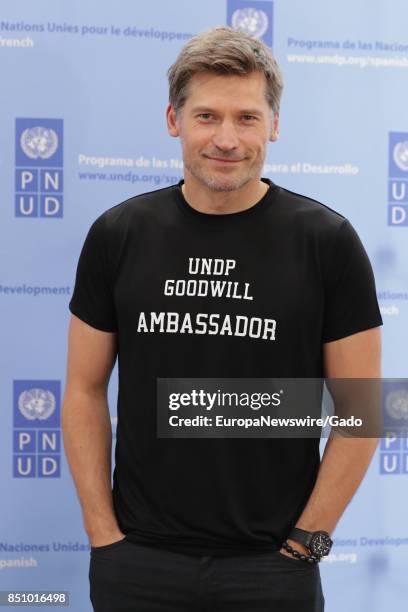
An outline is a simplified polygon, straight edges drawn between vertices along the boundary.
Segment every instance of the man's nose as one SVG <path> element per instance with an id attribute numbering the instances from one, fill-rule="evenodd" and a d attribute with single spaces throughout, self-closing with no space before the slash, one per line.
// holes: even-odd
<path id="1" fill-rule="evenodd" d="M 216 147 L 221 150 L 226 151 L 231 150 L 239 146 L 239 140 L 237 136 L 235 126 L 230 122 L 224 121 L 217 126 L 213 137 L 213 142 Z"/>

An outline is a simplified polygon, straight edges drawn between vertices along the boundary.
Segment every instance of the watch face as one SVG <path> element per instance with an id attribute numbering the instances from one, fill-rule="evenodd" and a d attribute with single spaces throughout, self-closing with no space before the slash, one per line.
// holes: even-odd
<path id="1" fill-rule="evenodd" d="M 325 532 L 317 532 L 312 538 L 309 547 L 311 552 L 321 557 L 327 555 L 330 551 L 332 545 L 332 541 L 329 535 Z"/>

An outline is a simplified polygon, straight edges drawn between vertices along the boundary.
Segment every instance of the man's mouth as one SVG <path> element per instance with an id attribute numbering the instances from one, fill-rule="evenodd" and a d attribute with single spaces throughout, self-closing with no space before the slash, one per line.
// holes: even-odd
<path id="1" fill-rule="evenodd" d="M 242 159 L 238 159 L 224 158 L 214 157 L 206 156 L 207 158 L 212 160 L 215 161 L 225 163 L 236 163 L 242 161 Z"/>

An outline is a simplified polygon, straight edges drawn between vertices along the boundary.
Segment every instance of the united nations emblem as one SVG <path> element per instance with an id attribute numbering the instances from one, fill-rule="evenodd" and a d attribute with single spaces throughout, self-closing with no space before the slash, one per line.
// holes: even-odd
<path id="1" fill-rule="evenodd" d="M 403 420 L 408 421 L 408 391 L 405 389 L 398 389 L 400 390 L 393 391 L 388 394 L 386 400 L 386 409 L 388 413 L 393 419 L 398 420 Z"/>
<path id="2" fill-rule="evenodd" d="M 238 9 L 232 14 L 231 23 L 234 29 L 243 31 L 248 34 L 256 38 L 259 38 L 263 36 L 267 30 L 268 26 L 268 19 L 267 15 L 264 11 L 253 8 L 247 7 L 248 8 Z"/>
<path id="3" fill-rule="evenodd" d="M 395 163 L 401 171 L 408 171 L 408 141 L 402 141 L 404 142 L 399 142 L 394 146 L 393 153 L 393 158 Z"/>
<path id="4" fill-rule="evenodd" d="M 34 388 L 23 392 L 19 395 L 18 402 L 18 407 L 23 416 L 29 420 L 44 420 L 49 418 L 55 410 L 56 402 L 54 394 L 47 390 L 38 388 Z"/>
<path id="5" fill-rule="evenodd" d="M 36 126 L 34 127 L 28 128 L 23 131 L 20 138 L 20 144 L 25 155 L 31 159 L 35 159 L 39 158 L 43 159 L 47 159 L 53 156 L 58 147 L 58 138 L 57 134 L 53 129 L 40 126 Z"/>

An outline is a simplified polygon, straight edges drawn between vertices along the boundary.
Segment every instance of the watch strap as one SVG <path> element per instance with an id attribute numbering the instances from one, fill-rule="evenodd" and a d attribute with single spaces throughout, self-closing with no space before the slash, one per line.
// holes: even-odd
<path id="1" fill-rule="evenodd" d="M 308 548 L 312 538 L 314 532 L 307 531 L 300 528 L 294 527 L 288 535 L 288 539 L 291 539 L 299 543 Z"/>

